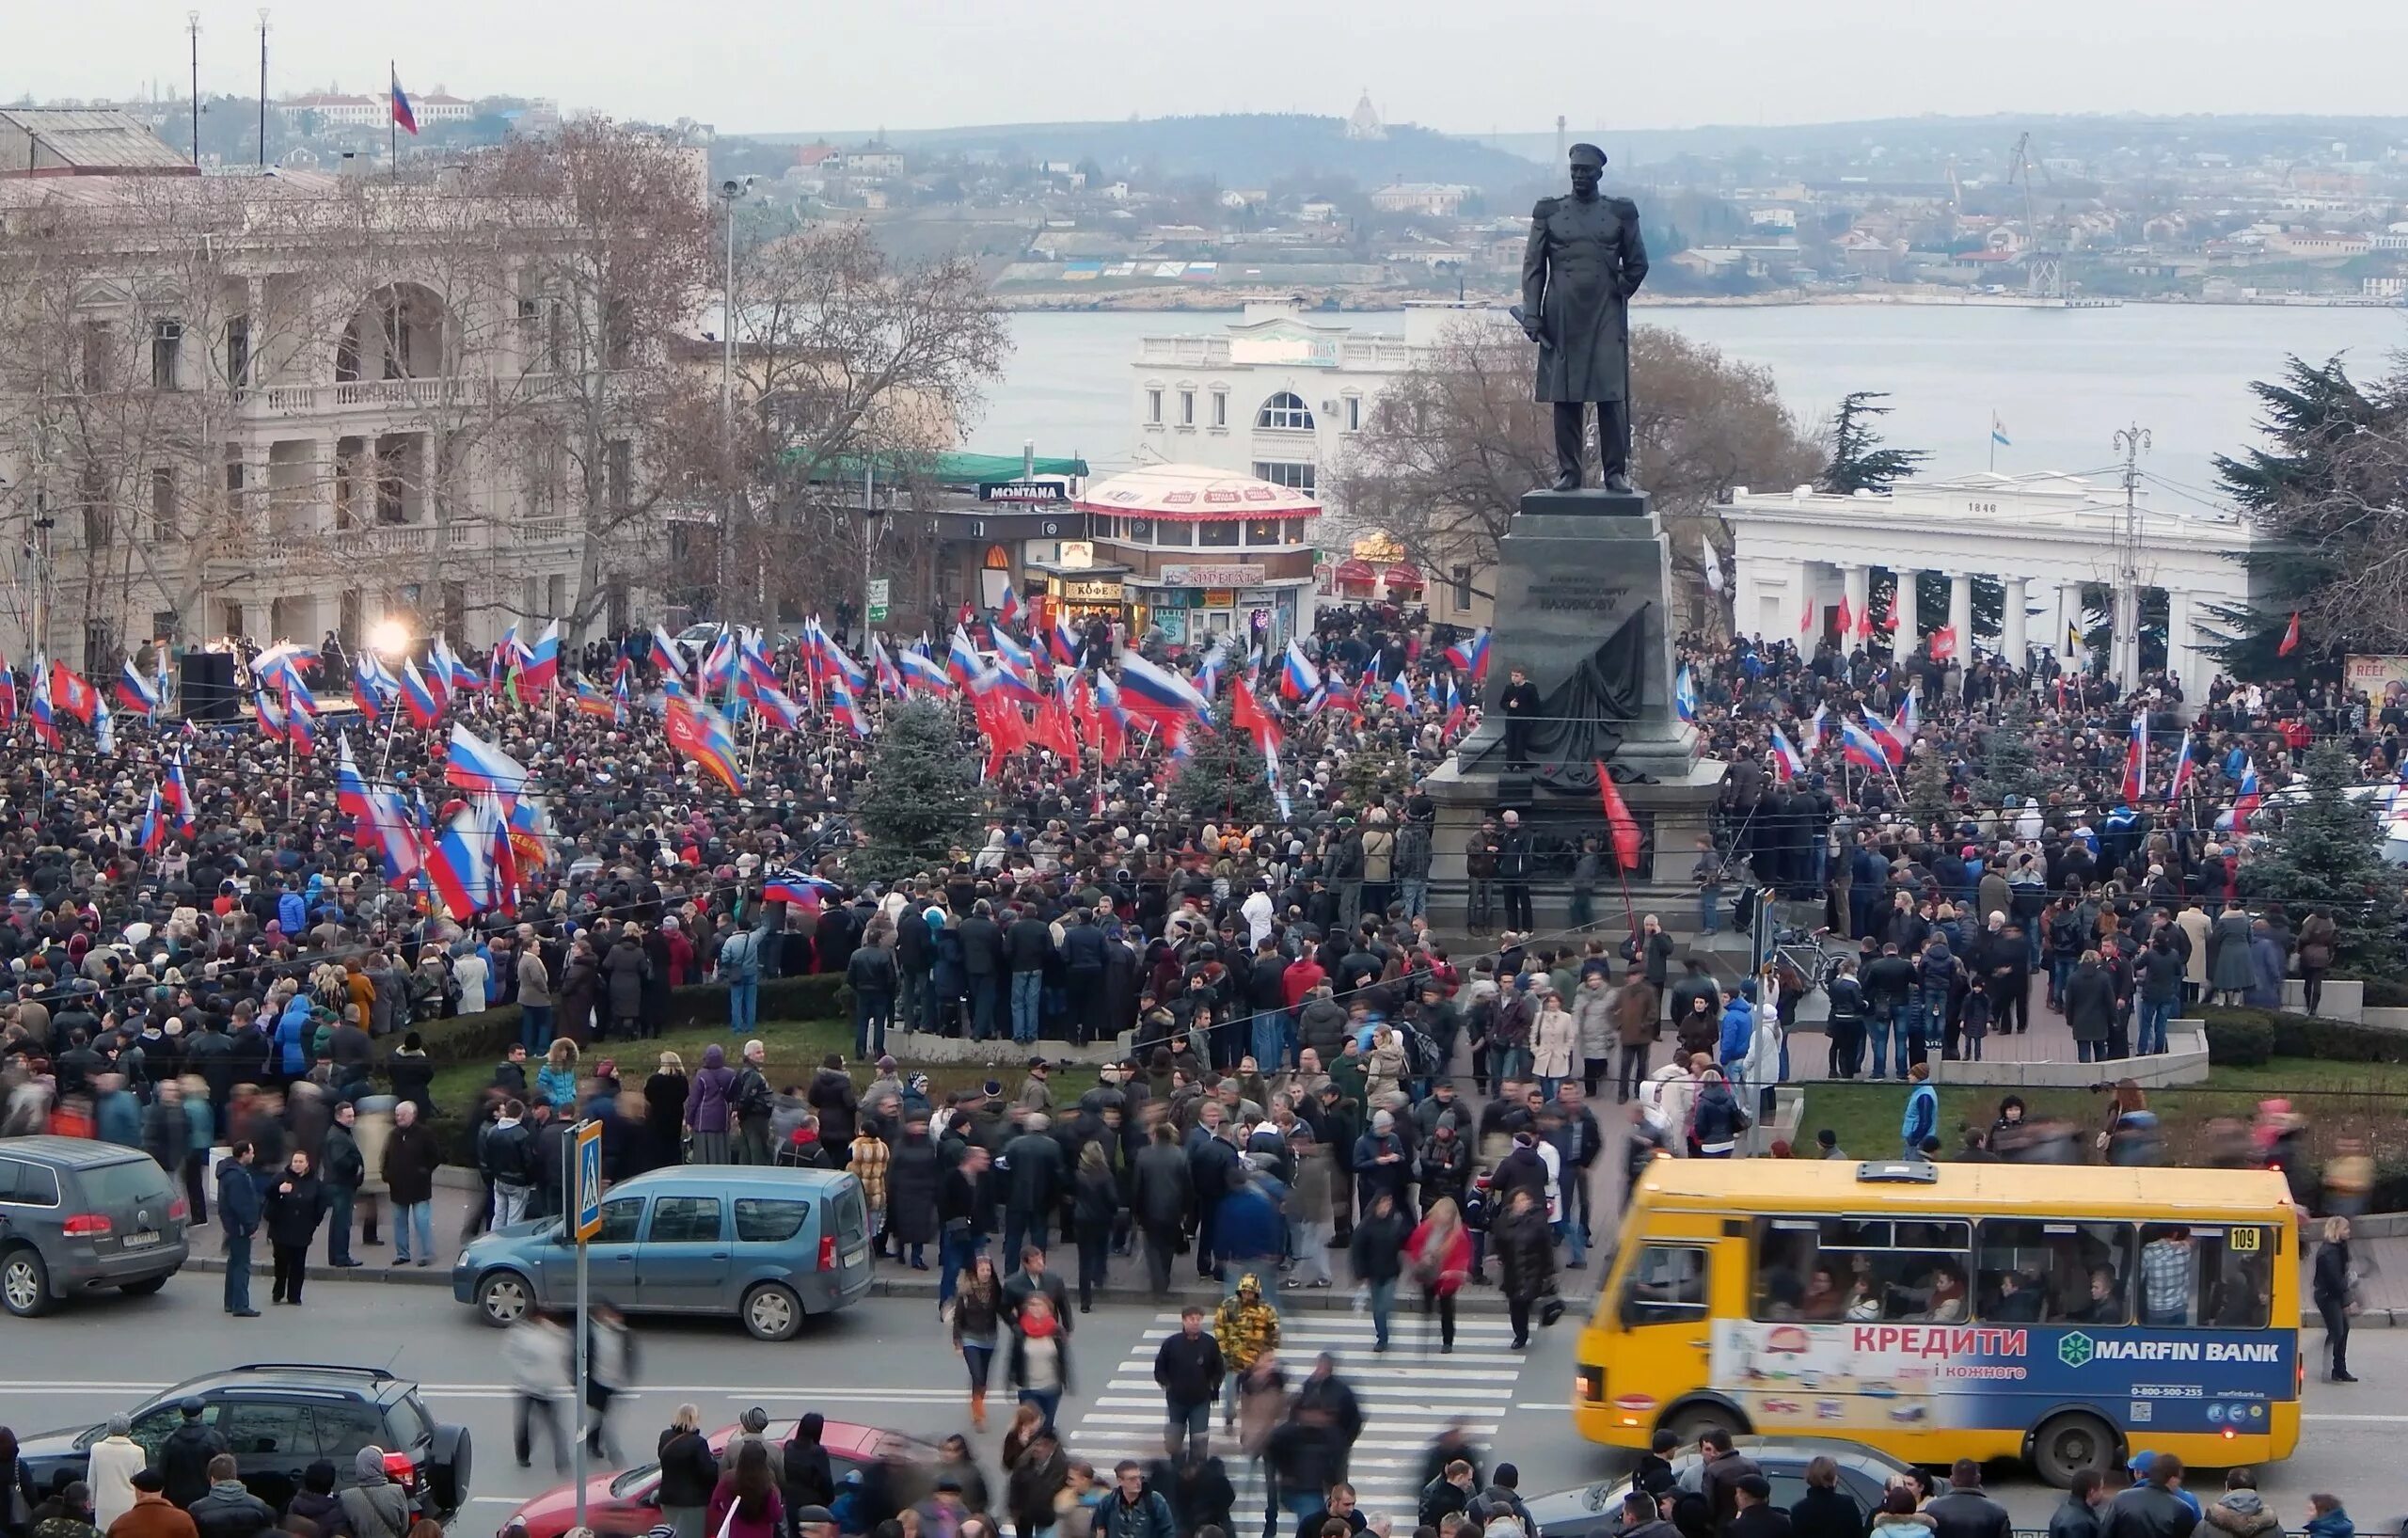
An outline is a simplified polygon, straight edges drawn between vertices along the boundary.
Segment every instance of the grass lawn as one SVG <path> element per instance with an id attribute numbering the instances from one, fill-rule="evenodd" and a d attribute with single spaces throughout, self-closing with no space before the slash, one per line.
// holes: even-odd
<path id="1" fill-rule="evenodd" d="M 2281 1057 L 2256 1067 L 2214 1067 L 2204 1085 L 2149 1092 L 2149 1105 L 2162 1118 L 2169 1162 L 2185 1163 L 2210 1137 L 2210 1124 L 2220 1118 L 2250 1119 L 2261 1099 L 2282 1097 L 2309 1120 L 2312 1142 L 2321 1159 L 2342 1135 L 2366 1138 L 2379 1153 L 2408 1151 L 2408 1117 L 2403 1117 L 2403 1096 L 2408 1096 L 2408 1066 Z M 1801 1152 L 1811 1153 L 1814 1134 L 1824 1127 L 1836 1132 L 1841 1148 L 1854 1157 L 1895 1158 L 1907 1086 L 1892 1082 L 1872 1085 L 1809 1085 L 1798 1139 Z M 2031 1118 L 2064 1117 L 2084 1129 L 2083 1145 L 2105 1124 L 2106 1096 L 2081 1090 L 1941 1086 L 1939 1125 L 1943 1145 L 1954 1150 L 1962 1125 L 1989 1126 L 2004 1095 L 2020 1093 Z"/>
<path id="2" fill-rule="evenodd" d="M 754 1033 L 766 1045 L 770 1084 L 779 1089 L 790 1084 L 807 1087 L 828 1053 L 843 1053 L 849 1059 L 853 1042 L 850 1023 L 825 1020 L 805 1022 L 762 1022 Z M 676 1053 L 689 1074 L 700 1069 L 705 1047 L 719 1043 L 733 1062 L 743 1040 L 721 1027 L 671 1031 L 655 1040 L 598 1042 L 584 1053 L 579 1065 L 588 1071 L 602 1057 L 614 1058 L 625 1088 L 640 1091 L 664 1051 Z M 996 1068 L 967 1064 L 929 1065 L 931 1095 L 939 1099 L 956 1088 L 976 1087 L 990 1076 L 1003 1083 L 1006 1095 L 1016 1094 L 1025 1074 L 1025 1058 L 1006 1051 Z M 436 1105 L 456 1113 L 473 1104 L 478 1092 L 492 1082 L 494 1062 L 476 1062 L 444 1069 L 436 1073 L 432 1090 Z M 857 1088 L 865 1088 L 876 1073 L 872 1063 L 848 1063 Z M 531 1057 L 528 1067 L 531 1085 L 539 1063 Z"/>

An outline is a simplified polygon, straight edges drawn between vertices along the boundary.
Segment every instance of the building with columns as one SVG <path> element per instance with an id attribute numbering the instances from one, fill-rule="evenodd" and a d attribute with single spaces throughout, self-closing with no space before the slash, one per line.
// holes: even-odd
<path id="1" fill-rule="evenodd" d="M 73 178 L 0 178 L 0 266 L 20 279 L 0 295 L 0 526 L 15 557 L 0 579 L 0 642 L 13 658 L 42 651 L 103 675 L 148 640 L 187 646 L 231 635 L 314 642 L 330 631 L 353 645 L 385 618 L 480 647 L 516 619 L 587 611 L 614 628 L 653 594 L 662 562 L 642 528 L 588 556 L 583 485 L 598 480 L 617 503 L 642 465 L 636 428 L 612 426 L 590 478 L 579 473 L 568 382 L 634 362 L 562 277 L 575 252 L 566 212 L 535 200 L 461 196 L 443 186 L 276 169 L 256 176 L 156 177 L 106 166 Z"/>
<path id="2" fill-rule="evenodd" d="M 1777 494 L 1737 488 L 1721 513 L 1731 533 L 1735 627 L 1740 634 L 1801 641 L 1836 634 L 1843 607 L 1852 625 L 1870 610 L 1887 615 L 1893 593 L 1918 593 L 1912 625 L 1899 625 L 1902 638 L 1950 626 L 1962 647 L 2004 655 L 2020 666 L 2067 650 L 2069 626 L 2079 628 L 2126 688 L 2160 657 L 2194 698 L 2214 674 L 2215 609 L 2250 599 L 2249 572 L 2235 556 L 2251 546 L 2254 533 L 2236 515 L 2168 510 L 2139 497 L 2129 517 L 2122 489 L 2052 471 L 2021 475 L 1980 473 L 1946 480 L 1903 483 L 1889 494 L 1826 495 L 1805 487 Z M 1976 626 L 1976 587 L 1996 603 L 1998 622 Z M 2095 646 L 2102 625 L 2111 632 L 2107 648 Z M 2123 580 L 2128 563 L 2138 582 Z"/>

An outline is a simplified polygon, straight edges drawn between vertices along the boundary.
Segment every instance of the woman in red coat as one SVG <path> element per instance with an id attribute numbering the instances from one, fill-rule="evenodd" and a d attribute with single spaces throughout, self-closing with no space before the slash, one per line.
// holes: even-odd
<path id="1" fill-rule="evenodd" d="M 1456 1331 L 1456 1296 L 1471 1274 L 1472 1242 L 1454 1199 L 1443 1197 L 1434 1202 L 1407 1242 L 1405 1252 L 1411 1274 L 1422 1288 L 1427 1310 L 1436 1312 L 1440 1323 L 1443 1354 L 1452 1352 Z"/>

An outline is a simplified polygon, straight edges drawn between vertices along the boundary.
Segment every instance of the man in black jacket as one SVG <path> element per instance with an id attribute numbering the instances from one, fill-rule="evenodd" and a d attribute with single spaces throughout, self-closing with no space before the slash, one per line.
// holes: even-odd
<path id="1" fill-rule="evenodd" d="M 847 981 L 855 996 L 856 1058 L 873 1060 L 886 1052 L 885 1037 L 891 1019 L 910 1020 L 908 1012 L 898 1015 L 895 1007 L 899 982 L 903 981 L 896 954 L 875 941 L 863 943 L 850 954 L 846 969 Z"/>
<path id="2" fill-rule="evenodd" d="M 1209 1430 L 1212 1409 L 1220 1397 L 1225 1367 L 1217 1340 L 1204 1328 L 1204 1310 L 1191 1304 L 1182 1311 L 1180 1330 L 1166 1337 L 1158 1349 L 1153 1378 L 1165 1394 L 1166 1415 L 1164 1455 L 1175 1462 L 1182 1457 L 1182 1444 L 1198 1462 L 1209 1455 Z"/>
<path id="3" fill-rule="evenodd" d="M 1006 1179 L 1005 1256 L 1020 1255 L 1024 1237 L 1030 1246 L 1042 1250 L 1049 1220 L 1067 1187 L 1067 1166 L 1058 1142 L 1048 1134 L 1051 1120 L 1040 1113 L 1027 1116 L 1022 1134 L 1005 1145 L 999 1164 Z"/>
<path id="4" fill-rule="evenodd" d="M 1003 936 L 1005 956 L 1009 971 L 1011 1026 L 1014 1042 L 1024 1045 L 1033 1044 L 1038 1038 L 1042 1022 L 1043 979 L 1045 966 L 1054 954 L 1051 928 L 1031 906 L 1016 910 L 1017 915 Z"/>
<path id="5" fill-rule="evenodd" d="M 1109 944 L 1101 928 L 1095 924 L 1091 909 L 1081 907 L 1074 910 L 1063 936 L 1060 951 L 1069 1006 L 1071 1040 L 1082 1047 L 1106 1032 L 1104 1014 L 1104 987 Z"/>
<path id="6" fill-rule="evenodd" d="M 1172 1254 L 1193 1203 L 1194 1186 L 1189 1158 L 1178 1145 L 1175 1131 L 1167 1120 L 1155 1123 L 1149 1145 L 1137 1154 L 1133 1167 L 1132 1210 L 1143 1233 L 1150 1291 L 1157 1300 L 1168 1295 Z"/>
<path id="7" fill-rule="evenodd" d="M 211 1462 L 230 1450 L 223 1433 L 200 1421 L 207 1405 L 198 1397 L 186 1399 L 180 1403 L 181 1423 L 164 1441 L 156 1461 L 165 1481 L 164 1492 L 170 1503 L 186 1510 L 209 1492 Z M 237 1150 L 238 1155 L 247 1151 L 247 1143 Z"/>
<path id="8" fill-rule="evenodd" d="M 1929 1502 L 1925 1510 L 1935 1529 L 1934 1538 L 2010 1538 L 2013 1526 L 2005 1507 L 1987 1496 L 1982 1488 L 1980 1465 L 1972 1460 L 1960 1457 L 1952 1466 L 1948 1490 Z"/>
<path id="9" fill-rule="evenodd" d="M 982 1189 L 990 1168 L 990 1155 L 982 1145 L 965 1140 L 958 1162 L 940 1177 L 937 1205 L 940 1232 L 941 1276 L 940 1308 L 949 1304 L 957 1289 L 959 1276 L 970 1269 L 992 1227 L 988 1218 L 992 1207 Z M 944 1142 L 951 1144 L 954 1135 L 950 1131 Z"/>
<path id="10" fill-rule="evenodd" d="M 911 894 L 896 922 L 894 955 L 898 979 L 893 1016 L 902 1029 L 927 1031 L 938 1029 L 938 1005 L 934 996 L 932 973 L 937 948 L 925 915 L 928 897 L 924 889 Z"/>
<path id="11" fill-rule="evenodd" d="M 988 899 L 980 898 L 958 927 L 962 952 L 962 966 L 971 1011 L 971 1030 L 974 1040 L 988 1040 L 995 1035 L 996 994 L 1002 959 L 1002 933 L 992 915 L 992 905 Z"/>
<path id="12" fill-rule="evenodd" d="M 235 1318 L 255 1318 L 259 1315 L 250 1304 L 249 1288 L 253 1242 L 263 1216 L 263 1198 L 255 1178 L 256 1150 L 250 1140 L 233 1142 L 229 1158 L 219 1163 L 216 1172 L 219 1214 L 226 1259 L 224 1308 Z"/>

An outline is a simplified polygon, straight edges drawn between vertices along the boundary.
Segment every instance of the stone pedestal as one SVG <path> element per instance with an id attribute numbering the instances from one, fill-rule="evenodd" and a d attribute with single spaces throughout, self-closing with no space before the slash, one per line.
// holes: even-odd
<path id="1" fill-rule="evenodd" d="M 1695 759 L 1695 731 L 1678 719 L 1672 702 L 1670 546 L 1645 495 L 1592 491 L 1529 493 L 1502 540 L 1483 723 L 1423 785 L 1437 806 L 1430 903 L 1434 924 L 1461 934 L 1469 919 L 1465 848 L 1483 817 L 1514 809 L 1544 852 L 1529 886 L 1536 929 L 1545 934 L 1570 927 L 1569 856 L 1581 836 L 1594 836 L 1610 851 L 1601 797 L 1592 789 L 1562 790 L 1506 762 L 1497 702 L 1513 667 L 1522 667 L 1543 696 L 1551 696 L 1635 615 L 1640 622 L 1641 674 L 1634 710 L 1608 723 L 1623 737 L 1611 759 L 1621 794 L 1645 835 L 1640 862 L 1627 876 L 1634 902 L 1662 905 L 1685 885 L 1724 775 L 1723 764 Z M 1608 852 L 1595 899 L 1596 919 L 1617 931 L 1623 920 L 1622 884 Z M 1501 908 L 1490 927 L 1504 928 Z"/>

